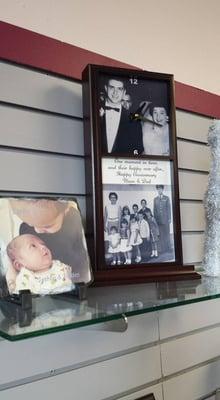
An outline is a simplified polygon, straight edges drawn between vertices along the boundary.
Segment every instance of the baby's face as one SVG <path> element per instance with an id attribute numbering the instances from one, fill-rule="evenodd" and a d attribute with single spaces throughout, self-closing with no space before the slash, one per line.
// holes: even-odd
<path id="1" fill-rule="evenodd" d="M 52 256 L 50 250 L 46 246 L 42 240 L 32 235 L 27 234 L 19 236 L 16 240 L 17 241 L 16 246 L 16 260 L 21 265 L 34 272 L 42 272 L 47 270 L 51 267 L 52 261 Z"/>

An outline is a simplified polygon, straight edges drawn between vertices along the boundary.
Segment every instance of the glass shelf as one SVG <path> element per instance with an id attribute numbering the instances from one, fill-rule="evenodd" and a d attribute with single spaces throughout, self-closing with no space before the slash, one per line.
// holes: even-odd
<path id="1" fill-rule="evenodd" d="M 60 331 L 119 319 L 123 316 L 131 316 L 188 304 L 220 297 L 220 278 L 202 277 L 202 280 L 193 280 L 150 283 L 122 286 L 109 287 L 89 288 L 87 299 L 81 302 L 67 295 L 63 295 L 39 297 L 33 298 L 33 306 L 31 311 L 22 312 L 20 307 L 0 299 L 0 336 L 11 341 L 13 341 Z"/>

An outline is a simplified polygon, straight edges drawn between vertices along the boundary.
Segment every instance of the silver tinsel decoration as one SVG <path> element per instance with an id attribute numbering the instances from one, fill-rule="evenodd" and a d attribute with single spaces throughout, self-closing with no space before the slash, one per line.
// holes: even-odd
<path id="1" fill-rule="evenodd" d="M 204 198 L 204 202 L 206 221 L 204 248 L 204 258 L 203 260 L 204 274 L 210 276 L 220 276 L 220 120 L 215 120 L 209 130 L 208 135 L 208 142 L 211 152 L 211 164 L 208 182 L 208 187 Z"/>

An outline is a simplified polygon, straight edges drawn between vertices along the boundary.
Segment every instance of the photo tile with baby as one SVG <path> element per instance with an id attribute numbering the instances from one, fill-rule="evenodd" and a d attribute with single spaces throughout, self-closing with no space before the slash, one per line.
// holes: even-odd
<path id="1" fill-rule="evenodd" d="M 38 295 L 57 294 L 71 291 L 75 288 L 75 284 L 81 282 L 89 284 L 92 278 L 90 264 L 80 212 L 76 201 L 69 198 L 0 197 L 0 298 L 11 294 L 18 294 L 22 290 L 29 290 L 33 294 Z"/>

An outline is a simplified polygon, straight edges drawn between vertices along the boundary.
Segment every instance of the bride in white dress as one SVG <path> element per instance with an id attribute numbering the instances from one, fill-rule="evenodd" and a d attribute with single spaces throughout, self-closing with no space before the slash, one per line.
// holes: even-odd
<path id="1" fill-rule="evenodd" d="M 169 134 L 169 126 L 168 121 L 169 119 L 165 107 L 157 106 L 153 106 L 152 116 L 150 113 L 149 107 L 149 103 L 145 102 L 147 106 L 145 108 L 143 116 L 149 120 L 147 121 L 142 121 L 143 146 L 144 148 L 143 154 L 150 155 L 170 155 Z"/>

